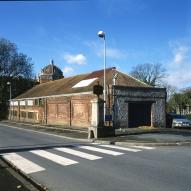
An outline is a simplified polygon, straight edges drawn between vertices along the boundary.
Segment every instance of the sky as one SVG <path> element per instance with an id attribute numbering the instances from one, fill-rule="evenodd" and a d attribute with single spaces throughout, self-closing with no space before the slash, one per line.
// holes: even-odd
<path id="1" fill-rule="evenodd" d="M 55 63 L 63 72 L 65 77 L 69 76 L 98 70 L 103 68 L 103 47 L 104 41 L 96 35 L 99 30 L 105 31 L 106 49 L 106 63 L 107 67 L 115 67 L 119 70 L 126 73 L 130 73 L 135 66 L 139 64 L 150 63 L 160 63 L 167 71 L 168 76 L 166 80 L 169 84 L 178 88 L 182 88 L 191 87 L 191 1 L 187 0 L 73 0 L 66 1 L 0 1 L 0 38 L 5 38 L 16 44 L 19 51 L 31 57 L 34 65 L 34 72 L 37 76 L 43 67 L 50 63 L 51 58 Z"/>

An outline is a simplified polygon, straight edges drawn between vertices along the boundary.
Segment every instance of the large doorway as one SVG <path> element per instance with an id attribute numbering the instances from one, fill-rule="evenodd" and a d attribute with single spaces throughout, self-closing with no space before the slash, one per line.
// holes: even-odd
<path id="1" fill-rule="evenodd" d="M 129 126 L 130 128 L 142 126 L 151 126 L 151 110 L 152 102 L 129 102 L 128 105 L 128 110 Z"/>

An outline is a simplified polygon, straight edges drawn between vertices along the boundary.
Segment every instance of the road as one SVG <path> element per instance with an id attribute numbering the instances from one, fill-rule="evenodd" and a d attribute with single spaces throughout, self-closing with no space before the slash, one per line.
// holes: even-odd
<path id="1" fill-rule="evenodd" d="M 9 127 L 0 123 L 0 152 L 3 157 L 40 183 L 46 186 L 49 190 L 56 191 L 128 191 L 138 191 L 142 190 L 147 191 L 191 191 L 191 147 L 174 147 L 127 147 L 99 144 L 93 144 L 85 141 L 83 142 L 72 140 L 49 134 Z"/>

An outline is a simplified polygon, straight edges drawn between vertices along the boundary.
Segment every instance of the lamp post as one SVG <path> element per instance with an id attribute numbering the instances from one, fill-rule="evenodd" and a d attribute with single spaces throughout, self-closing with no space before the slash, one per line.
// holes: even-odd
<path id="1" fill-rule="evenodd" d="M 10 89 L 9 88 L 10 94 L 9 107 L 10 111 L 9 112 L 9 119 L 11 119 L 11 103 L 12 93 L 11 82 L 7 82 L 7 86 L 8 85 Z"/>
<path id="2" fill-rule="evenodd" d="M 7 82 L 8 87 L 9 85 L 10 91 L 10 103 L 11 101 L 12 95 L 11 82 Z"/>
<path id="3" fill-rule="evenodd" d="M 98 37 L 105 39 L 104 40 L 104 86 L 103 90 L 104 98 L 104 126 L 105 124 L 106 107 L 106 46 L 105 33 L 103 31 L 99 31 L 98 33 Z"/>

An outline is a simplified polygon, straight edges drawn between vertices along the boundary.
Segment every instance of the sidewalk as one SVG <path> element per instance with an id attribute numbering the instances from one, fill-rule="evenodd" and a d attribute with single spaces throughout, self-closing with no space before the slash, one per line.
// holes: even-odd
<path id="1" fill-rule="evenodd" d="M 95 139 L 90 140 L 93 142 L 111 144 L 122 145 L 126 146 L 133 145 L 143 145 L 162 146 L 166 146 L 173 145 L 171 146 L 180 145 L 191 145 L 191 129 L 182 129 L 162 128 L 128 128 L 124 129 L 116 129 L 116 134 L 114 137 L 110 137 Z M 49 126 L 37 124 L 24 123 L 8 121 L 1 121 L 1 123 L 3 123 L 7 125 L 15 125 L 25 129 L 31 129 L 54 134 L 65 137 L 66 138 L 78 140 L 87 141 L 88 135 L 88 129 L 86 128 L 65 127 L 53 126 Z"/>
<path id="2" fill-rule="evenodd" d="M 147 128 L 143 129 L 139 128 L 131 128 L 133 129 L 120 130 L 122 131 L 118 130 L 116 132 L 116 137 L 102 138 L 99 139 L 94 142 L 98 142 L 110 144 L 121 145 L 128 146 L 132 145 L 153 146 L 169 146 L 186 145 L 191 146 L 191 129 L 189 130 L 184 129 L 154 128 Z"/>

